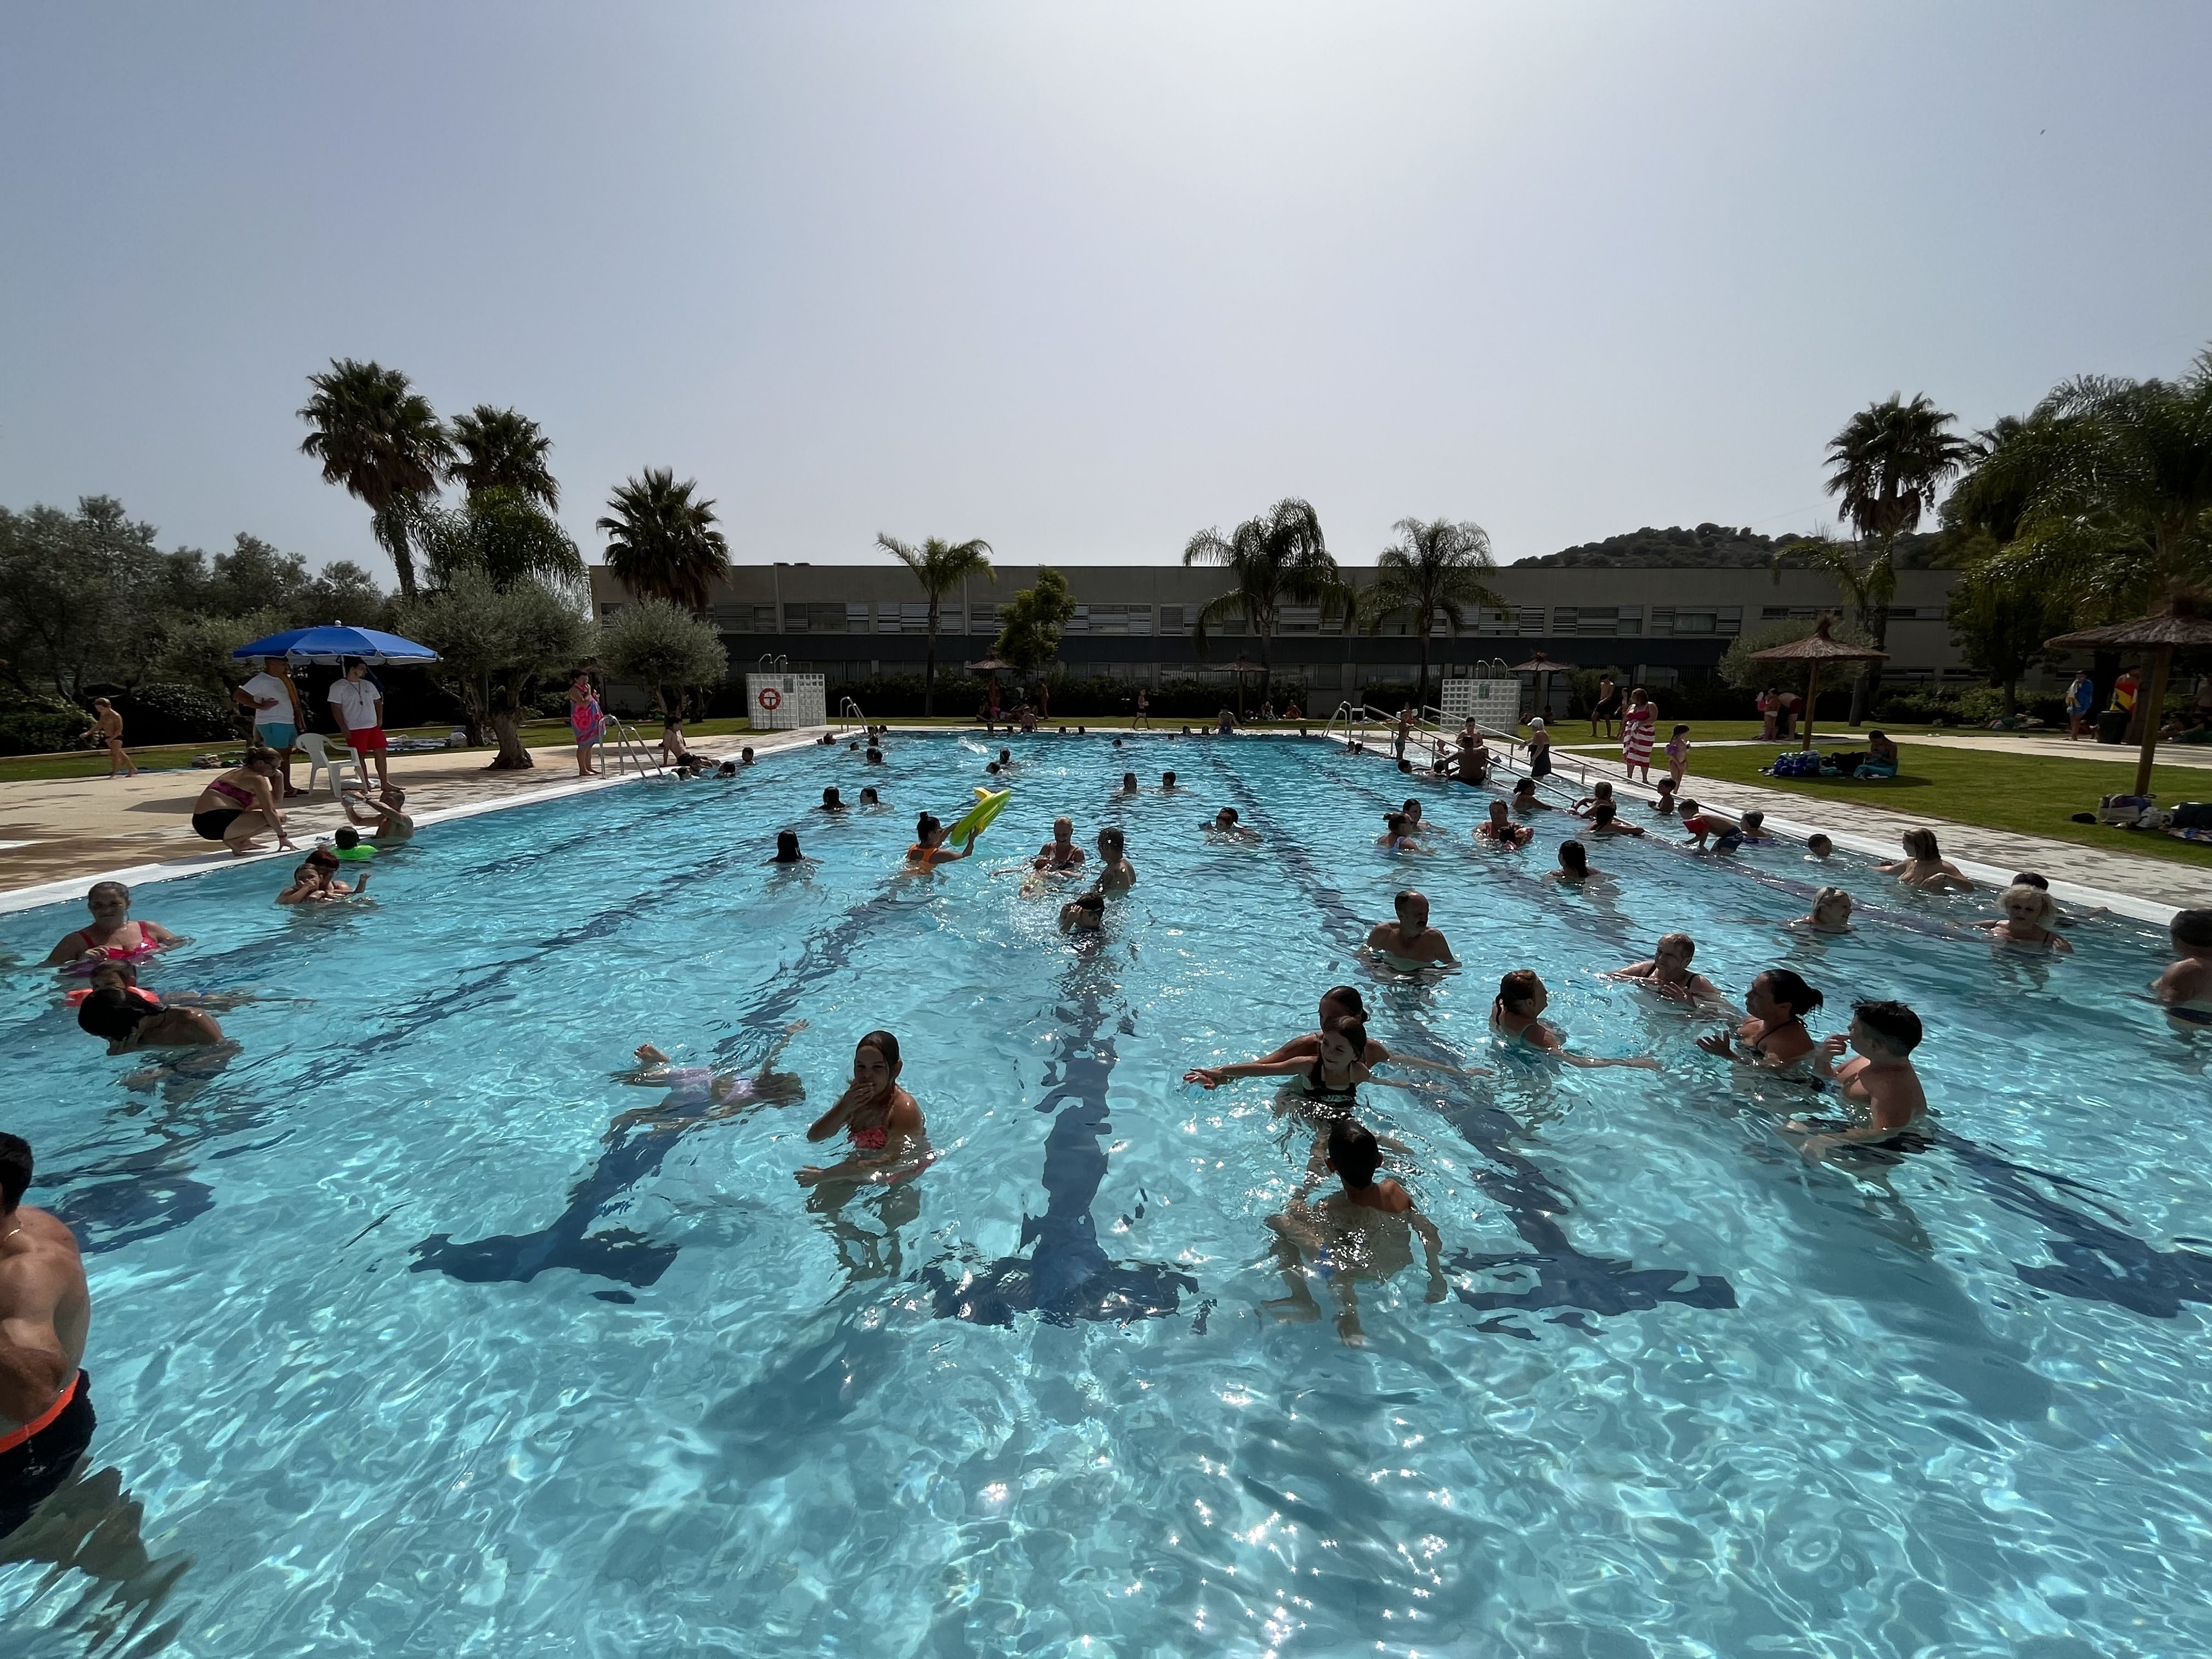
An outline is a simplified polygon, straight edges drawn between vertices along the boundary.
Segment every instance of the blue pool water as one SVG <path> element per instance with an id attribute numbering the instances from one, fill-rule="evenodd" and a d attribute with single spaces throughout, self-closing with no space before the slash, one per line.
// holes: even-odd
<path id="1" fill-rule="evenodd" d="M 3 1124 L 38 1147 L 40 1188 L 86 1242 L 100 1432 L 76 1506 L 107 1524 L 66 1572 L 0 1542 L 0 1652 L 230 1656 L 965 1654 L 2185 1655 L 2212 1650 L 2203 1582 L 2212 1512 L 2204 1052 L 2172 1036 L 2139 994 L 2163 957 L 2151 929 L 2092 920 L 2069 962 L 2009 960 L 1929 930 L 1972 902 L 1899 896 L 1847 857 L 1828 867 L 1873 912 L 1843 941 L 1785 934 L 1814 876 L 1792 848 L 1717 868 L 1657 842 L 1600 847 L 1611 899 L 1547 887 L 1560 818 L 1520 855 L 1476 852 L 1477 791 L 1425 790 L 1448 851 L 1392 861 L 1369 846 L 1402 780 L 1316 742 L 1023 739 L 1015 802 L 973 861 L 925 879 L 895 873 L 918 805 L 950 816 L 981 775 L 976 744 L 904 737 L 880 771 L 840 750 L 778 754 L 735 785 L 646 783 L 435 827 L 378 868 L 374 906 L 283 913 L 267 863 L 141 890 L 137 911 L 191 937 L 148 984 L 261 994 L 224 1021 L 245 1050 L 219 1074 L 135 1091 L 27 968 L 10 972 Z M 1385 1043 L 1495 1069 L 1424 1093 L 1365 1090 L 1362 1115 L 1405 1145 L 1395 1168 L 1442 1231 L 1450 1297 L 1426 1303 L 1420 1265 L 1359 1291 L 1367 1347 L 1262 1307 L 1285 1292 L 1267 1224 L 1299 1186 L 1310 1139 L 1264 1080 L 1204 1094 L 1181 1074 L 1310 1030 L 1319 990 L 1359 981 Z M 1808 1098 L 1698 1054 L 1698 1024 L 1599 975 L 1680 927 L 1724 987 L 1786 962 L 1828 993 L 1827 1032 L 1854 994 L 1901 995 L 1922 1010 L 1938 1144 L 1893 1166 L 1808 1168 L 1774 1123 Z M 793 1180 L 863 1030 L 891 1028 L 942 1159 L 915 1182 L 833 1204 Z M 1014 872 L 1059 811 L 1126 826 L 1140 878 L 1095 957 L 1074 952 Z M 705 1121 L 611 1078 L 645 1038 L 691 1060 L 748 1065 L 803 1018 L 781 1066 L 805 1079 L 806 1103 Z M 1500 971 L 1536 965 L 1577 1048 L 1661 1057 L 1663 1072 L 1574 1071 L 1490 1052 L 1484 1019 Z M 1412 870 L 1467 966 L 1429 982 L 1377 979 L 1352 950 Z M 0 945 L 32 961 L 82 915 L 74 905 L 4 918 Z M 833 823 L 807 810 L 824 784 L 877 782 L 894 806 Z M 1258 850 L 1209 844 L 1198 823 L 1228 803 L 1267 836 Z M 799 876 L 760 863 L 787 823 L 819 862 Z M 1125 764 L 1147 793 L 1112 798 Z"/>

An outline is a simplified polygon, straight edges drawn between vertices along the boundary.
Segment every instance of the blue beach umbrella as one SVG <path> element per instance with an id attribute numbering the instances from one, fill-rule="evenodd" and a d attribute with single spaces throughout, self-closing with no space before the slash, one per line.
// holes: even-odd
<path id="1" fill-rule="evenodd" d="M 335 664 L 349 656 L 373 664 L 425 664 L 439 660 L 438 653 L 427 646 L 380 630 L 336 624 L 286 630 L 244 645 L 232 653 L 234 660 L 280 656 L 296 661 Z"/>

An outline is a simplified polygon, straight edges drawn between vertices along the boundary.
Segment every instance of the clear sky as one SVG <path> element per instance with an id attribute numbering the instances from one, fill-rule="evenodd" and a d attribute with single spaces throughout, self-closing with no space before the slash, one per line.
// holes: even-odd
<path id="1" fill-rule="evenodd" d="M 518 406 L 550 431 L 568 524 L 590 557 L 609 486 L 649 464 L 702 481 L 742 559 L 868 560 L 873 535 L 985 537 L 1007 562 L 1155 562 L 1287 493 L 1310 498 L 1344 562 L 1369 562 L 1404 515 L 1474 519 L 1507 561 L 1647 525 L 1714 521 L 1796 532 L 1822 520 L 1821 446 L 1855 408 L 1921 390 L 1976 427 L 2077 373 L 2173 374 L 2212 336 L 2212 4 L 2101 4 L 930 5 L 163 3 L 13 5 L 0 23 L 0 505 L 112 493 L 173 540 L 217 549 L 246 529 L 310 557 L 384 564 L 357 505 L 297 453 L 306 374 L 343 355 L 399 367 L 447 415 L 481 401 Z"/>

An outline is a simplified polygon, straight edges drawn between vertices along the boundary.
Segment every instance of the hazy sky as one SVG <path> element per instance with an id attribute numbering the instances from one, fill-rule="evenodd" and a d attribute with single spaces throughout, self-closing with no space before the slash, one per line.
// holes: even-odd
<path id="1" fill-rule="evenodd" d="M 442 412 L 511 403 L 548 428 L 569 526 L 588 553 L 608 487 L 649 464 L 701 479 L 742 559 L 868 560 L 873 535 L 985 537 L 1007 562 L 1165 562 L 1194 530 L 1305 495 L 1345 562 L 1370 562 L 1401 516 L 1473 518 L 1508 561 L 1638 526 L 1705 520 L 1800 531 L 1822 519 L 1821 446 L 1853 409 L 1901 389 L 1984 425 L 2075 373 L 2172 374 L 2212 337 L 2212 5 L 1406 5 L 33 4 L 0 13 L 0 505 L 112 493 L 173 539 L 219 549 L 239 530 L 386 572 L 361 507 L 297 453 L 306 374 L 344 355 L 403 368 Z"/>

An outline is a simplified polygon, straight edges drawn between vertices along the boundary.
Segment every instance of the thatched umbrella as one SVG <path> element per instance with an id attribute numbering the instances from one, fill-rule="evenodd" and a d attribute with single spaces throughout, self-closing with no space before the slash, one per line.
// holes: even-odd
<path id="1" fill-rule="evenodd" d="M 1536 678 L 1536 710 L 1540 714 L 1547 710 L 1547 678 L 1551 673 L 1565 669 L 1570 666 L 1549 659 L 1541 650 L 1535 652 L 1529 660 L 1516 665 L 1510 672 L 1516 673 L 1533 673 Z"/>
<path id="2" fill-rule="evenodd" d="M 1822 616 L 1818 621 L 1814 633 L 1802 639 L 1752 654 L 1752 660 L 1807 664 L 1808 686 L 1800 750 L 1809 750 L 1813 744 L 1814 709 L 1821 667 L 1824 663 L 1886 661 L 1887 653 L 1876 649 L 1850 645 L 1831 638 L 1833 616 Z"/>
<path id="3" fill-rule="evenodd" d="M 2138 649 L 2151 652 L 2152 672 L 2147 698 L 2139 707 L 2143 726 L 2133 793 L 2148 795 L 2173 649 L 2212 646 L 2212 621 L 2198 615 L 2198 602 L 2192 595 L 2176 595 L 2161 611 L 2133 620 L 2065 634 L 2046 641 L 2048 648 Z"/>

